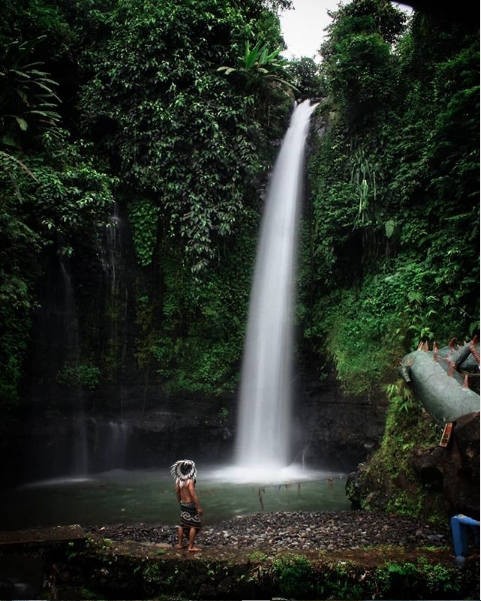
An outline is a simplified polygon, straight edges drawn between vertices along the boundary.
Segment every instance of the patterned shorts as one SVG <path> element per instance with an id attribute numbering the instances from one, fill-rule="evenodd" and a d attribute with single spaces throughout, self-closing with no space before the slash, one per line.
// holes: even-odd
<path id="1" fill-rule="evenodd" d="M 197 529 L 202 529 L 201 519 L 197 512 L 197 510 L 194 503 L 180 503 L 180 524 L 182 527 L 189 528 L 193 527 Z"/>

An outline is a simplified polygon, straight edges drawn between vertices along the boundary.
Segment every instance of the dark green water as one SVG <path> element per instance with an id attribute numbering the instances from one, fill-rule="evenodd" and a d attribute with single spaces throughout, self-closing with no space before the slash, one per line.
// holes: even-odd
<path id="1" fill-rule="evenodd" d="M 95 475 L 83 480 L 56 480 L 34 483 L 0 493 L 0 530 L 14 530 L 72 524 L 78 524 L 82 526 L 122 524 L 176 525 L 178 517 L 178 507 L 174 491 L 174 483 L 167 469 L 161 470 L 140 470 L 130 471 L 118 470 Z M 351 506 L 345 494 L 346 474 L 311 471 L 290 474 L 290 479 L 280 478 L 276 482 L 276 474 L 272 474 L 270 480 L 251 482 L 229 482 L 222 479 L 222 471 L 198 469 L 197 491 L 204 510 L 203 523 L 207 526 L 223 520 L 260 512 L 287 511 L 335 511 L 348 510 Z"/>

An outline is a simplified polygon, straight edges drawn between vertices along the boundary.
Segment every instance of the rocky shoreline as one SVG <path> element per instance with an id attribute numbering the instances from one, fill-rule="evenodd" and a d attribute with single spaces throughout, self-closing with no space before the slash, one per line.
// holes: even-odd
<path id="1" fill-rule="evenodd" d="M 18 532 L 2 533 L 4 547 L 29 561 L 42 559 L 46 576 L 35 583 L 42 596 L 30 596 L 39 598 L 85 599 L 86 589 L 98 599 L 263 599 L 270 598 L 335 599 L 355 598 L 416 599 L 477 599 L 479 588 L 479 548 L 472 548 L 461 567 L 453 553 L 451 533 L 448 524 L 437 526 L 411 518 L 361 510 L 332 512 L 264 512 L 211 524 L 206 523 L 196 541 L 202 551 L 193 553 L 177 548 L 177 528 L 175 524 L 70 525 L 35 531 L 24 531 L 21 541 Z"/>
<path id="2" fill-rule="evenodd" d="M 421 522 L 412 518 L 358 510 L 339 512 L 266 512 L 224 521 L 212 526 L 205 526 L 198 535 L 196 543 L 207 551 L 218 548 L 271 550 L 276 551 L 289 550 L 296 551 L 319 550 L 359 549 L 381 546 L 390 546 L 395 548 L 414 549 L 422 547 L 445 548 L 452 544 L 448 522 L 444 528 Z M 167 525 L 152 526 L 141 524 L 135 526 L 118 524 L 114 526 L 95 526 L 84 528 L 86 532 L 116 541 L 131 541 L 148 545 L 175 546 L 177 542 L 177 526 Z"/>

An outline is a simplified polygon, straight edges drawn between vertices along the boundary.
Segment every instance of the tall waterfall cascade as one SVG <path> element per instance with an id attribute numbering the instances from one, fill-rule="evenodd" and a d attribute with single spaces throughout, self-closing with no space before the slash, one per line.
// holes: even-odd
<path id="1" fill-rule="evenodd" d="M 262 221 L 249 307 L 248 323 L 243 357 L 235 456 L 235 464 L 238 469 L 251 474 L 259 472 L 273 473 L 288 467 L 291 459 L 293 322 L 300 204 L 302 199 L 306 141 L 309 130 L 310 118 L 317 105 L 307 100 L 296 105 L 292 114 L 290 124 L 282 143 L 269 183 Z"/>

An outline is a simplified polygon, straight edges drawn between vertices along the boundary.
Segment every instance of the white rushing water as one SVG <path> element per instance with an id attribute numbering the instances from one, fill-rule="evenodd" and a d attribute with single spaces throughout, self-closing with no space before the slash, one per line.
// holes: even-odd
<path id="1" fill-rule="evenodd" d="M 311 115 L 317 105 L 306 100 L 295 107 L 270 179 L 262 222 L 249 308 L 248 325 L 242 367 L 234 475 L 236 479 L 242 479 L 243 471 L 250 480 L 257 472 L 261 481 L 268 474 L 290 472 L 292 407 L 291 396 L 293 341 L 293 313 L 294 307 L 299 213 L 303 184 L 306 141 Z"/>

